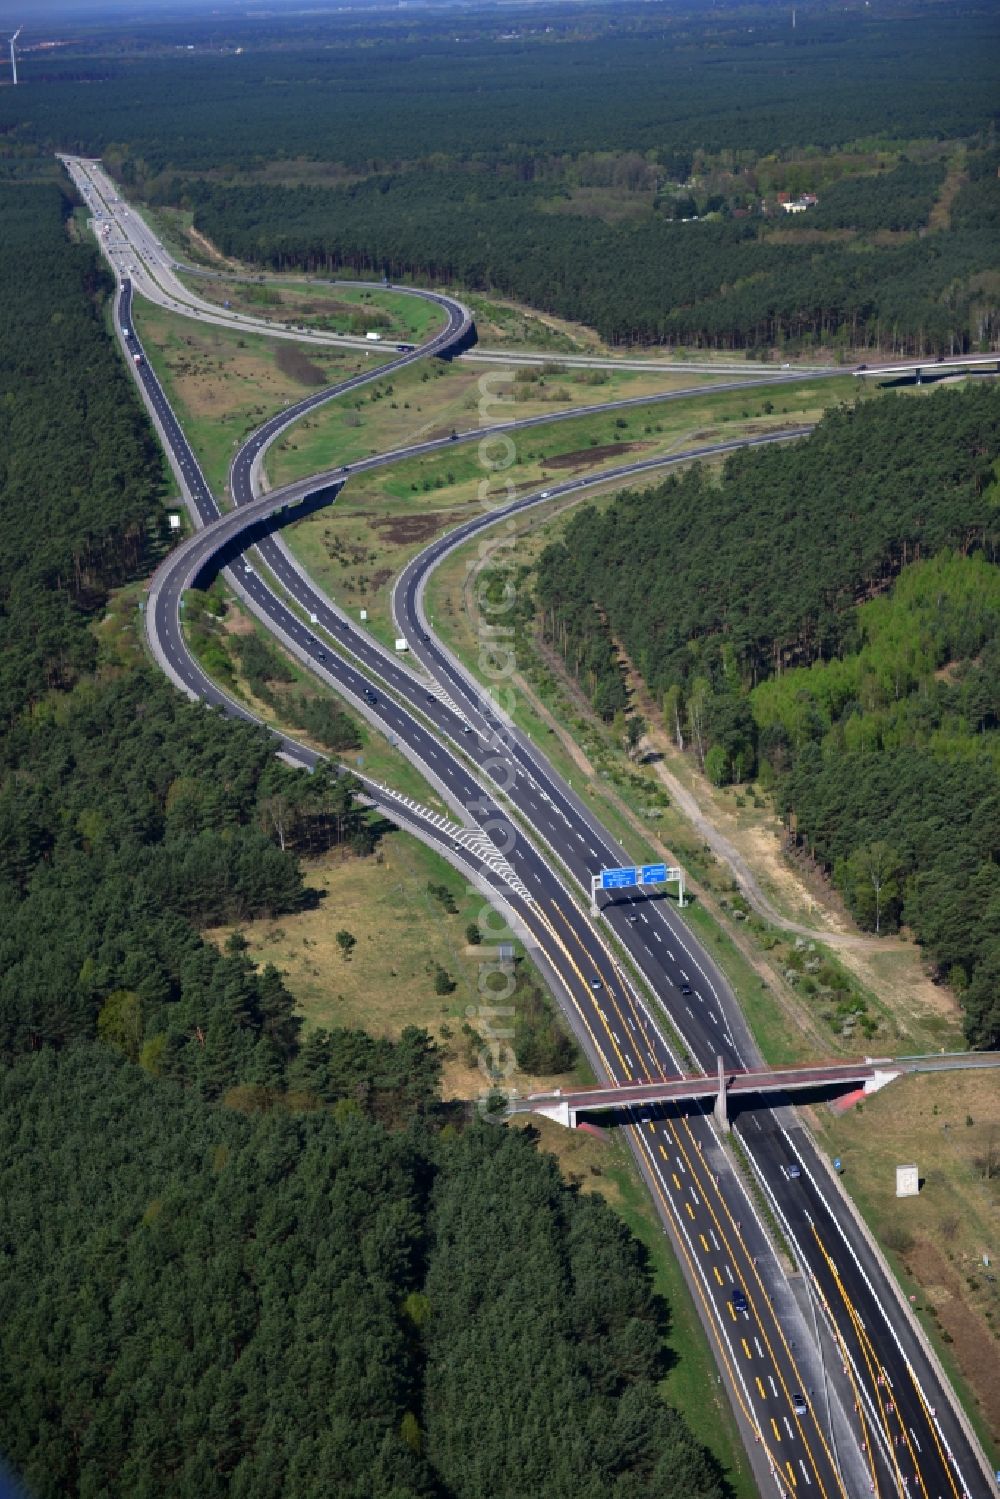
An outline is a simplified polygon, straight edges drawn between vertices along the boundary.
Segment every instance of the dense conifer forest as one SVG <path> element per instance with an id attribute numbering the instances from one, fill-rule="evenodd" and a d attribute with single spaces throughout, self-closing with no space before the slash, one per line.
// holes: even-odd
<path id="1" fill-rule="evenodd" d="M 396 1043 L 352 1030 L 302 1031 L 293 996 L 274 967 L 255 967 L 237 930 L 222 951 L 199 936 L 201 926 L 297 910 L 305 898 L 298 856 L 339 843 L 362 858 L 385 830 L 357 808 L 350 778 L 296 773 L 277 761 L 267 735 L 182 700 L 150 669 L 101 654 L 94 637 L 114 586 L 142 577 L 162 548 L 160 463 L 149 430 L 103 321 L 109 286 L 94 249 L 70 242 L 63 196 L 50 185 L 0 184 L 7 253 L 0 261 L 0 512 L 4 533 L 0 835 L 0 1451 L 37 1499 L 71 1496 L 343 1496 L 348 1499 L 473 1499 L 522 1495 L 722 1498 L 726 1489 L 713 1463 L 659 1393 L 667 1309 L 653 1293 L 644 1254 L 604 1203 L 572 1192 L 528 1133 L 471 1123 L 440 1104 L 440 1056 L 424 1030 L 406 1029 Z"/>
<path id="2" fill-rule="evenodd" d="M 861 253 L 850 243 L 789 242 L 758 218 L 682 224 L 655 213 L 622 226 L 576 215 L 566 191 L 567 213 L 549 211 L 552 187 L 452 171 L 374 177 L 348 188 L 245 186 L 175 180 L 165 188 L 166 198 L 193 208 L 196 226 L 226 253 L 274 270 L 347 268 L 362 274 L 406 275 L 500 292 L 569 319 L 592 324 L 608 342 L 663 342 L 732 350 L 831 344 L 905 352 L 962 350 L 995 333 L 992 303 L 983 299 L 981 276 L 995 265 L 1000 186 L 993 171 L 962 187 L 954 212 L 963 227 Z M 887 200 L 858 178 L 859 192 L 834 201 L 833 212 L 866 227 L 873 216 L 892 228 L 927 208 L 905 187 Z"/>
<path id="3" fill-rule="evenodd" d="M 51 147 L 102 153 L 132 193 L 193 212 L 196 227 L 226 252 L 265 268 L 335 269 L 446 281 L 506 295 L 592 326 L 614 343 L 661 341 L 740 350 L 826 346 L 935 353 L 997 342 L 998 318 L 994 279 L 1000 200 L 990 128 L 995 116 L 996 16 L 921 6 L 904 16 L 808 6 L 793 32 L 787 13 L 751 7 L 695 12 L 655 3 L 563 12 L 543 23 L 530 11 L 325 17 L 194 22 L 179 36 L 165 22 L 130 39 L 90 34 L 34 65 L 37 88 L 0 92 L 0 150 L 15 171 Z M 812 189 L 819 205 L 790 221 L 777 197 Z"/>
<path id="4" fill-rule="evenodd" d="M 540 556 L 536 592 L 542 628 L 606 718 L 627 707 L 628 693 L 618 650 L 621 645 L 661 701 L 667 727 L 716 782 L 761 780 L 772 787 L 796 835 L 827 866 L 861 924 L 884 932 L 905 921 L 963 1000 L 968 1041 L 980 1047 L 1000 1044 L 1000 582 L 999 524 L 1000 391 L 984 384 L 920 397 L 889 395 L 828 414 L 811 437 L 791 446 L 732 457 L 719 480 L 696 468 L 643 494 L 624 494 L 602 512 L 588 506 Z"/>

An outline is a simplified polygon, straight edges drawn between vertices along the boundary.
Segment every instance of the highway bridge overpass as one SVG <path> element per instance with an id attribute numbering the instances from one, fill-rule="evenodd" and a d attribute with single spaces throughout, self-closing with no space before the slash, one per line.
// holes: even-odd
<path id="1" fill-rule="evenodd" d="M 719 1057 L 716 1072 L 575 1090 L 557 1089 L 511 1101 L 511 1113 L 534 1112 L 553 1119 L 567 1127 L 575 1128 L 581 1115 L 650 1109 L 659 1104 L 712 1100 L 717 1120 L 728 1130 L 728 1106 L 731 1099 L 816 1090 L 860 1087 L 870 1094 L 905 1074 L 1000 1067 L 1000 1052 L 976 1052 L 895 1058 L 872 1058 L 804 1067 L 758 1070 L 732 1070 Z"/>
<path id="2" fill-rule="evenodd" d="M 952 371 L 979 370 L 985 373 L 1000 373 L 1000 353 L 949 356 L 938 358 L 927 356 L 908 361 L 869 366 L 859 365 L 854 372 L 857 377 L 865 379 L 885 379 L 914 377 L 919 384 L 925 376 L 938 376 Z"/>

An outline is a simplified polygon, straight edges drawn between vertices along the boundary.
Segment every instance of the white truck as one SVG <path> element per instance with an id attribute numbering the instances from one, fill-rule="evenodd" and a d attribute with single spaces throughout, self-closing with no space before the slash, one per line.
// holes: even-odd
<path id="1" fill-rule="evenodd" d="M 365 336 L 368 341 L 381 341 L 382 337 L 381 333 L 376 331 L 368 331 Z"/>

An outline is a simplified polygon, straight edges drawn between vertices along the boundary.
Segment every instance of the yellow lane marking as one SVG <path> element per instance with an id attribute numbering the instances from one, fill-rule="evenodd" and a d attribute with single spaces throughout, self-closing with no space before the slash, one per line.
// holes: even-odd
<path id="1" fill-rule="evenodd" d="M 766 1400 L 766 1395 L 762 1381 L 759 1375 L 756 1378 L 756 1384 L 761 1398 Z"/>
<path id="2" fill-rule="evenodd" d="M 678 1176 L 676 1172 L 672 1172 L 672 1178 L 675 1188 L 675 1190 L 680 1191 L 681 1189 L 681 1184 Z"/>
<path id="3" fill-rule="evenodd" d="M 555 931 L 552 925 L 546 918 L 542 912 L 536 907 L 535 912 L 543 922 L 555 941 L 561 949 L 585 992 L 591 990 L 579 967 L 570 954 L 568 950 Z M 760 1429 L 752 1412 L 747 1410 L 741 1395 L 727 1357 L 720 1341 L 717 1336 L 717 1342 L 722 1353 L 726 1365 L 729 1370 L 733 1387 L 736 1391 L 738 1399 L 748 1420 L 755 1426 L 760 1435 Z M 626 1065 L 619 1046 L 615 1040 L 608 1021 L 607 1017 L 602 1010 L 598 1007 L 605 1030 L 617 1057 L 622 1067 L 623 1072 L 626 1077 L 630 1075 L 629 1070 Z M 565 915 L 560 909 L 556 902 L 552 901 L 551 903 L 556 915 L 560 917 L 569 934 L 575 941 L 578 947 L 584 950 L 578 935 L 573 929 Z M 607 1068 L 607 1062 L 602 1050 L 596 1041 L 593 1031 L 586 1018 L 582 1013 L 581 1006 L 574 1000 L 574 1002 L 583 1019 L 589 1033 Z M 609 989 L 610 996 L 615 1009 L 624 1026 L 625 1023 L 622 1012 L 615 997 L 613 989 Z M 810 1457 L 818 1480 L 821 1493 L 826 1499 L 826 1491 L 821 1480 L 814 1460 L 810 1451 Z M 638 1022 L 644 1038 L 649 1046 L 648 1038 L 640 1010 L 637 1016 Z M 726 1305 L 733 1323 L 737 1322 L 737 1315 L 731 1301 L 727 1300 Z M 694 1220 L 695 1215 L 690 1203 L 685 1201 L 685 1207 L 691 1220 Z M 656 1187 L 657 1193 L 663 1202 L 665 1208 L 668 1206 L 657 1182 Z M 671 1126 L 674 1137 L 680 1147 L 680 1142 L 673 1127 Z M 637 1128 L 636 1133 L 636 1138 L 642 1141 L 641 1133 Z M 775 1361 L 775 1369 L 781 1379 L 781 1372 Z M 699 1286 L 699 1295 L 704 1303 L 704 1297 Z M 645 1070 L 647 1077 L 652 1075 L 647 1067 Z M 682 1248 L 686 1258 L 688 1258 L 686 1249 L 682 1244 Z M 687 1158 L 686 1153 L 681 1146 L 681 1154 Z M 766 1444 L 763 1441 L 761 1433 L 762 1444 L 767 1452 Z M 627 986 L 623 984 L 623 990 L 627 993 Z M 650 1056 L 655 1055 L 650 1046 Z M 651 1120 L 650 1125 L 651 1132 L 653 1129 L 653 1123 Z M 690 1126 L 687 1126 L 690 1135 Z M 809 1446 L 806 1442 L 807 1452 Z M 677 1243 L 681 1242 L 678 1237 Z M 640 1063 L 642 1059 L 640 1054 Z M 773 1351 L 771 1355 L 773 1360 Z M 606 1069 L 610 1072 L 610 1068 Z M 804 1434 L 803 1441 L 805 1442 Z"/>
<path id="4" fill-rule="evenodd" d="M 747 1360 L 752 1358 L 752 1354 L 745 1336 L 741 1340 Z"/>
<path id="5" fill-rule="evenodd" d="M 634 1041 L 640 1076 L 634 1080 L 653 1079 L 660 1075 L 656 1065 L 656 1054 L 646 1031 L 641 1008 L 634 1003 L 627 983 L 611 956 L 612 969 L 619 981 L 625 1005 L 637 1022 L 636 1034 L 641 1033 L 646 1046 L 649 1062 L 644 1061 L 640 1046 Z M 623 1035 L 626 1029 L 626 1019 L 615 992 L 615 985 L 609 981 L 603 966 L 599 966 L 599 973 L 606 987 L 607 994 L 622 1025 Z M 587 953 L 578 934 L 571 926 L 565 914 L 553 899 L 551 904 L 582 952 Z M 633 1080 L 631 1068 L 626 1064 L 616 1044 L 615 1048 L 627 1079 Z"/>
<path id="6" fill-rule="evenodd" d="M 777 1469 L 778 1461 L 776 1454 L 771 1451 L 764 1437 L 764 1431 L 753 1412 L 744 1401 L 742 1391 L 715 1318 L 717 1313 L 708 1303 L 701 1283 L 683 1237 L 675 1230 L 673 1239 L 686 1260 L 691 1276 L 691 1282 L 696 1290 L 721 1358 L 729 1377 L 732 1389 L 747 1421 L 755 1431 L 761 1443 L 762 1448 L 773 1468 Z M 654 1159 L 637 1126 L 635 1136 L 641 1148 L 645 1150 L 654 1169 L 651 1178 L 655 1192 L 659 1198 L 668 1221 L 672 1222 L 671 1207 L 661 1187 L 655 1168 Z M 735 1322 L 735 1315 L 731 1303 L 726 1301 L 731 1316 Z"/>
<path id="7" fill-rule="evenodd" d="M 786 1467 L 791 1484 L 793 1488 L 797 1488 L 798 1482 L 791 1461 L 786 1461 Z"/>
<path id="8" fill-rule="evenodd" d="M 801 1387 L 805 1386 L 784 1332 L 759 1273 L 720 1189 L 694 1145 L 694 1137 L 688 1121 L 669 1121 L 669 1128 L 692 1175 L 699 1177 L 699 1168 L 711 1181 L 716 1197 L 733 1228 L 735 1240 L 747 1264 L 749 1273 L 759 1287 L 762 1302 L 767 1306 L 772 1321 Z M 793 1418 L 815 1474 L 823 1499 L 827 1499 L 827 1491 L 820 1474 L 817 1462 L 799 1417 L 795 1415 L 789 1390 L 755 1300 L 753 1312 L 777 1376 L 793 1414 Z M 810 1408 L 813 1423 L 827 1458 L 831 1472 L 843 1499 L 848 1499 L 840 1474 L 815 1411 Z M 705 1187 L 705 1201 L 722 1241 L 728 1250 L 734 1267 L 739 1263 L 740 1256 L 734 1253 L 730 1240 L 716 1211 L 709 1191 Z M 681 1123 L 692 1142 L 691 1153 L 686 1149 L 678 1132 L 677 1123 Z"/>
<path id="9" fill-rule="evenodd" d="M 854 1328 L 875 1397 L 876 1403 L 900 1491 L 904 1487 L 895 1448 L 889 1428 L 880 1386 L 881 1369 L 874 1349 L 841 1280 L 835 1264 L 819 1237 L 815 1224 L 811 1226 L 818 1246 L 826 1261 L 828 1267 Z"/>
<path id="10" fill-rule="evenodd" d="M 543 924 L 552 939 L 558 946 L 579 982 L 582 990 L 589 993 L 589 987 L 578 965 L 550 921 L 541 909 L 535 906 L 532 911 Z M 566 984 L 567 989 L 601 1058 L 608 1075 L 613 1075 L 613 1070 L 608 1063 L 606 1054 L 598 1042 L 593 1030 L 578 1000 L 573 996 L 571 986 Z M 604 1016 L 604 1028 L 621 1064 L 623 1072 L 627 1070 L 606 1018 Z"/>
<path id="11" fill-rule="evenodd" d="M 632 1072 L 626 1061 L 623 1053 L 611 1030 L 609 1022 L 602 1008 L 598 1006 L 606 1032 L 620 1064 L 623 1076 L 631 1081 Z M 584 955 L 588 962 L 592 961 L 578 934 L 570 923 L 565 913 L 554 900 L 550 900 L 551 906 L 566 928 L 569 936 Z M 567 956 L 574 968 L 584 989 L 589 991 L 591 988 L 577 964 L 567 951 Z M 607 992 L 617 1012 L 623 1028 L 625 1028 L 625 1022 L 612 989 L 607 985 Z M 602 981 L 607 982 L 602 972 Z M 650 1076 L 647 1068 L 646 1077 Z"/>
<path id="12" fill-rule="evenodd" d="M 874 1457 L 874 1451 L 860 1390 L 856 1379 L 853 1363 L 849 1358 L 847 1348 L 827 1297 L 818 1281 L 814 1281 L 815 1288 L 826 1310 L 828 1322 L 833 1331 L 840 1353 L 843 1366 L 848 1375 L 855 1400 L 855 1409 L 859 1418 L 862 1440 L 862 1449 L 865 1454 L 871 1479 L 871 1492 L 877 1495 L 880 1491 Z"/>
<path id="13" fill-rule="evenodd" d="M 889 1423 L 888 1398 L 881 1392 L 889 1388 L 887 1384 L 878 1382 L 886 1376 L 874 1345 L 842 1282 L 836 1265 L 823 1244 L 816 1227 L 812 1224 L 814 1236 L 827 1264 L 856 1332 L 875 1395 L 878 1410 L 900 1489 L 904 1487 L 903 1480 Z M 897 1419 L 906 1448 L 914 1465 L 917 1480 L 926 1499 L 930 1499 L 918 1457 L 914 1452 L 907 1429 L 896 1412 Z M 938 1444 L 938 1451 L 954 1495 L 958 1498 L 958 1493 L 950 1467 Z M 937 1444 L 937 1434 L 932 1422 L 928 1422 Z M 919 1388 L 913 1380 L 919 1396 Z"/>
<path id="14" fill-rule="evenodd" d="M 709 1245 L 705 1236 L 703 1233 L 699 1233 L 699 1237 L 704 1253 L 710 1253 Z"/>
<path id="15" fill-rule="evenodd" d="M 772 1415 L 771 1422 L 775 1437 L 780 1442 L 782 1439 L 782 1435 L 776 1420 Z"/>
<path id="16" fill-rule="evenodd" d="M 721 1286 L 723 1285 L 723 1279 L 721 1274 L 717 1266 L 713 1265 L 714 1274 L 718 1284 Z"/>

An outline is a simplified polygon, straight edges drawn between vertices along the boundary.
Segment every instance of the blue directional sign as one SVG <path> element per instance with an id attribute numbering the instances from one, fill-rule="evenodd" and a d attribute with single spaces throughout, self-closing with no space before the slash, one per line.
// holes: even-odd
<path id="1" fill-rule="evenodd" d="M 602 870 L 600 876 L 600 887 L 606 890 L 632 887 L 638 883 L 638 871 L 635 867 L 621 868 Z"/>
<path id="2" fill-rule="evenodd" d="M 638 883 L 644 885 L 666 882 L 667 874 L 667 868 L 665 863 L 643 865 L 639 872 L 640 877 Z"/>

